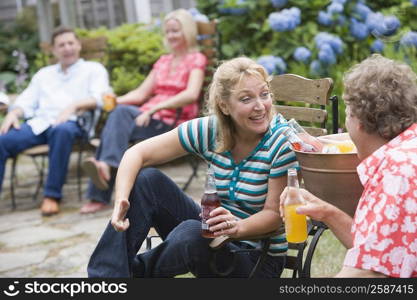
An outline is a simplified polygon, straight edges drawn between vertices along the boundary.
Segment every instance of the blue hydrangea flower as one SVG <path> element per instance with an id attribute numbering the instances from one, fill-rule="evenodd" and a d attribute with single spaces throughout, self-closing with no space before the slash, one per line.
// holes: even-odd
<path id="1" fill-rule="evenodd" d="M 385 46 L 385 45 L 382 41 L 378 39 L 379 40 L 375 40 L 372 44 L 370 48 L 371 50 L 371 51 L 375 53 L 376 52 L 381 53 L 383 50 Z"/>
<path id="2" fill-rule="evenodd" d="M 243 15 L 247 13 L 248 9 L 243 7 L 232 7 L 234 8 L 229 8 L 229 14 L 238 16 L 239 15 Z"/>
<path id="3" fill-rule="evenodd" d="M 344 52 L 343 51 L 343 44 L 342 40 L 338 37 L 334 35 L 330 34 L 326 32 L 320 32 L 315 36 L 314 41 L 315 39 L 316 48 L 320 49 L 323 44 L 329 44 L 337 55 L 339 55 Z"/>
<path id="4" fill-rule="evenodd" d="M 325 26 L 331 26 L 333 24 L 332 15 L 329 13 L 325 11 L 320 11 L 318 15 L 318 23 Z"/>
<path id="5" fill-rule="evenodd" d="M 362 2 L 358 2 L 355 6 L 354 11 L 360 16 L 361 20 L 365 21 L 367 19 L 368 15 L 368 14 L 372 13 L 372 10 L 367 6 L 363 3 Z"/>
<path id="6" fill-rule="evenodd" d="M 400 41 L 401 46 L 402 45 L 411 47 L 412 46 L 417 47 L 417 32 L 413 31 L 408 31 L 410 32 L 405 33 L 402 37 Z"/>
<path id="7" fill-rule="evenodd" d="M 327 12 L 328 12 L 332 14 L 338 14 L 343 12 L 344 8 L 343 4 L 342 4 L 338 2 L 332 2 L 327 8 Z"/>
<path id="8" fill-rule="evenodd" d="M 313 60 L 310 64 L 310 74 L 314 76 L 323 76 L 325 71 L 325 69 L 322 65 L 319 60 Z"/>
<path id="9" fill-rule="evenodd" d="M 411 2 L 413 6 L 417 6 L 417 0 L 411 0 Z"/>
<path id="10" fill-rule="evenodd" d="M 342 26 L 346 24 L 347 21 L 346 16 L 342 15 L 339 15 L 337 19 L 337 24 Z"/>
<path id="11" fill-rule="evenodd" d="M 336 63 L 336 56 L 330 44 L 325 44 L 321 45 L 318 55 L 319 60 L 322 64 L 327 65 L 332 65 Z"/>
<path id="12" fill-rule="evenodd" d="M 347 0 L 333 0 L 330 2 L 335 3 L 339 3 L 343 5 L 345 4 Z"/>
<path id="13" fill-rule="evenodd" d="M 288 0 L 270 0 L 270 1 L 275 8 L 279 8 L 283 7 L 287 4 Z"/>
<path id="14" fill-rule="evenodd" d="M 385 30 L 384 25 L 384 17 L 382 13 L 378 12 L 379 13 L 369 13 L 367 17 L 365 22 L 367 26 L 369 31 L 374 33 L 375 34 L 383 35 Z"/>
<path id="15" fill-rule="evenodd" d="M 308 48 L 304 47 L 297 47 L 294 52 L 293 56 L 295 60 L 301 62 L 306 63 L 308 62 L 310 57 L 311 57 L 311 52 Z"/>
<path id="16" fill-rule="evenodd" d="M 269 75 L 276 74 L 281 74 L 285 73 L 286 69 L 286 64 L 282 58 L 270 55 L 266 55 L 258 58 L 257 63 L 263 66 L 267 71 Z"/>
<path id="17" fill-rule="evenodd" d="M 353 37 L 358 40 L 362 40 L 368 37 L 369 33 L 368 27 L 367 27 L 365 23 L 360 22 L 353 18 L 351 18 L 351 22 L 349 28 L 350 28 L 350 32 Z"/>
<path id="18" fill-rule="evenodd" d="M 209 21 L 208 17 L 205 15 L 200 13 L 198 9 L 196 8 L 191 8 L 187 11 L 189 11 L 195 21 L 208 23 Z"/>
<path id="19" fill-rule="evenodd" d="M 272 29 L 279 32 L 287 31 L 291 31 L 292 30 L 300 24 L 301 20 L 301 13 L 300 9 L 296 7 L 293 7 L 289 9 L 285 9 L 279 12 L 274 12 L 269 15 L 268 20 L 269 23 Z"/>
<path id="20" fill-rule="evenodd" d="M 282 74 L 286 72 L 287 66 L 284 60 L 280 57 L 276 57 L 276 70 L 277 74 Z"/>
<path id="21" fill-rule="evenodd" d="M 385 17 L 384 18 L 383 26 L 384 28 L 384 35 L 388 35 L 386 36 L 392 35 L 395 33 L 400 26 L 400 22 L 397 17 L 393 16 L 387 16 Z"/>

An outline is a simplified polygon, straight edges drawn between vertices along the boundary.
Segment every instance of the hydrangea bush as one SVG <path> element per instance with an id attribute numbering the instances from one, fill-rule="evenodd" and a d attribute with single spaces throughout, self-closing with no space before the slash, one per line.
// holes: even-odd
<path id="1" fill-rule="evenodd" d="M 270 74 L 294 73 L 311 78 L 330 77 L 335 81 L 334 92 L 341 99 L 342 89 L 342 75 L 351 66 L 375 52 L 379 52 L 386 56 L 406 61 L 417 71 L 416 61 L 417 35 L 417 0 L 411 0 L 295 0 L 215 0 L 209 1 L 197 0 L 197 8 L 211 19 L 219 19 L 218 29 L 221 34 L 221 51 L 223 60 L 243 55 L 254 58 L 266 68 Z M 343 101 L 340 101 L 340 123 L 344 125 L 344 110 Z"/>

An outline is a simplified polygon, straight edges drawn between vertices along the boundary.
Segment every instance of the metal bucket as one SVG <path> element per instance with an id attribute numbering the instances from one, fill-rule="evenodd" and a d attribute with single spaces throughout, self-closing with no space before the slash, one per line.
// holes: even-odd
<path id="1" fill-rule="evenodd" d="M 356 153 L 345 153 L 331 154 L 304 152 L 294 151 L 301 168 L 301 172 L 304 182 L 305 188 L 316 196 L 334 205 L 353 217 L 359 199 L 362 193 L 363 189 L 356 171 L 356 168 L 360 161 L 359 160 Z"/>

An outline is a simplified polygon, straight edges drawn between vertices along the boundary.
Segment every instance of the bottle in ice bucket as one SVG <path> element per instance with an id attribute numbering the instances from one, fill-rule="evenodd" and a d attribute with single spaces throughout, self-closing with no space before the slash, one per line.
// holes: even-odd
<path id="1" fill-rule="evenodd" d="M 294 150 L 305 152 L 317 152 L 316 148 L 312 145 L 305 142 L 297 135 L 295 131 L 292 127 L 287 127 L 289 128 L 285 129 L 283 133 L 287 138 L 293 149 Z"/>
<path id="2" fill-rule="evenodd" d="M 209 215 L 212 210 L 220 206 L 220 199 L 218 196 L 215 181 L 214 170 L 210 165 L 207 171 L 204 193 L 201 202 L 201 206 L 202 228 L 202 236 L 206 238 L 214 238 L 214 233 L 209 230 L 209 226 L 206 222 L 210 217 Z"/>
<path id="3" fill-rule="evenodd" d="M 299 206 L 304 205 L 299 186 L 297 174 L 297 170 L 291 167 L 288 171 L 288 187 L 287 196 L 284 203 L 285 229 L 287 241 L 291 243 L 300 243 L 304 242 L 307 238 L 307 222 L 306 215 L 298 214 L 296 212 L 296 208 Z"/>
<path id="4" fill-rule="evenodd" d="M 320 141 L 315 137 L 309 134 L 296 120 L 292 118 L 288 121 L 288 125 L 294 130 L 297 135 L 303 142 L 313 146 L 313 147 L 315 151 L 313 152 L 319 152 L 322 150 L 323 146 L 322 142 Z"/>

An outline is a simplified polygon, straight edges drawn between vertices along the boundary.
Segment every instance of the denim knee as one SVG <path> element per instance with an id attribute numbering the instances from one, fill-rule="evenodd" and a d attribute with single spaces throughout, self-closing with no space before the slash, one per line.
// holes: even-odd
<path id="1" fill-rule="evenodd" d="M 117 105 L 115 109 L 113 110 L 109 116 L 109 119 L 125 119 L 129 116 L 131 115 L 132 106 L 128 105 Z"/>
<path id="2" fill-rule="evenodd" d="M 57 127 L 52 127 L 50 131 L 50 136 L 51 138 L 56 137 L 54 138 L 58 137 L 61 139 L 67 140 L 71 140 L 74 139 L 77 134 L 77 130 L 76 132 L 72 126 L 68 123 L 63 123 L 56 126 Z"/>
<path id="3" fill-rule="evenodd" d="M 190 219 L 180 223 L 177 227 L 173 229 L 167 238 L 172 242 L 178 242 L 179 245 L 187 247 L 191 251 L 197 250 L 197 255 L 202 249 L 205 253 L 208 249 L 208 244 L 210 240 L 202 237 L 201 232 L 201 221 Z"/>
<path id="4" fill-rule="evenodd" d="M 157 169 L 152 167 L 148 167 L 148 168 L 141 169 L 137 177 L 137 182 L 138 184 L 142 184 L 150 182 L 151 184 L 160 183 L 162 179 L 163 181 L 164 179 L 164 175 L 161 171 Z"/>

